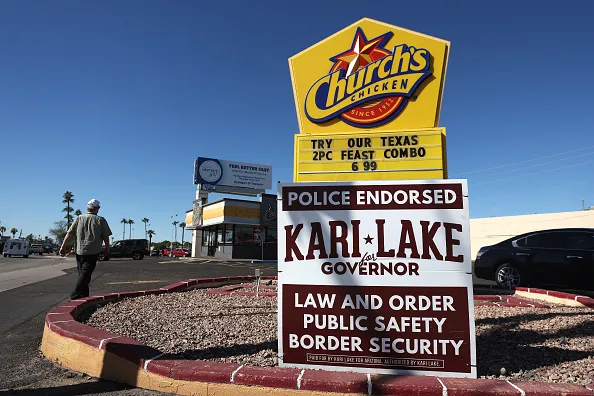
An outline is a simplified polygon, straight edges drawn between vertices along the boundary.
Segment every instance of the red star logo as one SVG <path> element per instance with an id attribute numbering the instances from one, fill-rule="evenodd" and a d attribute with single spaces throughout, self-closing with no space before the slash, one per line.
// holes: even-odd
<path id="1" fill-rule="evenodd" d="M 372 240 L 375 238 L 370 237 L 369 233 L 368 236 L 364 238 L 363 239 L 367 242 L 364 244 L 372 244 Z"/>
<path id="2" fill-rule="evenodd" d="M 330 72 L 342 69 L 346 72 L 345 77 L 370 64 L 390 54 L 384 47 L 388 40 L 392 37 L 393 33 L 389 32 L 372 39 L 368 41 L 362 29 L 358 27 L 353 42 L 350 49 L 342 53 L 337 55 L 330 59 L 334 64 Z"/>

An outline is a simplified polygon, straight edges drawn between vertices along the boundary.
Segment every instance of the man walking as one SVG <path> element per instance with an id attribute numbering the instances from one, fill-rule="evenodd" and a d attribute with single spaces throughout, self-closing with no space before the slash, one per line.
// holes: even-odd
<path id="1" fill-rule="evenodd" d="M 71 300 L 89 296 L 89 284 L 98 259 L 99 254 L 102 249 L 102 243 L 105 243 L 104 255 L 108 257 L 110 247 L 109 240 L 109 236 L 113 234 L 106 220 L 97 214 L 100 208 L 100 201 L 93 199 L 87 203 L 87 213 L 77 217 L 71 226 L 66 235 L 60 249 L 60 255 L 64 256 L 66 252 L 66 247 L 70 239 L 74 233 L 76 240 L 76 255 L 78 274 L 78 280 L 75 289 L 71 294 Z"/>

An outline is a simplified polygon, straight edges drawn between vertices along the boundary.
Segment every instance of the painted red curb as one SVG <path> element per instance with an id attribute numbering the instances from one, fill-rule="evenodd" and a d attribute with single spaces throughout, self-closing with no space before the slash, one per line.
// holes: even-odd
<path id="1" fill-rule="evenodd" d="M 179 360 L 173 363 L 169 378 L 180 380 L 208 382 L 223 383 L 230 383 L 233 372 L 237 370 L 240 366 L 239 364 L 194 360 L 179 361 Z"/>
<path id="2" fill-rule="evenodd" d="M 413 395 L 417 396 L 434 395 L 443 394 L 443 386 L 436 377 L 408 377 L 386 376 L 372 375 L 372 390 L 373 394 L 386 395 Z"/>
<path id="3" fill-rule="evenodd" d="M 579 302 L 585 306 L 594 309 L 594 299 L 586 296 L 578 295 L 570 293 L 555 291 L 551 291 L 543 289 L 531 288 L 522 287 L 518 287 L 514 290 L 531 293 L 543 294 L 563 299 L 576 301 Z"/>
<path id="4" fill-rule="evenodd" d="M 513 383 L 525 392 L 526 396 L 537 396 L 560 395 L 592 396 L 593 392 L 582 386 L 574 384 L 552 383 L 533 382 L 527 381 Z"/>
<path id="5" fill-rule="evenodd" d="M 293 389 L 298 380 L 301 370 L 292 368 L 267 367 L 249 366 L 242 366 L 233 376 L 232 381 L 234 384 L 262 386 L 269 387 Z"/>
<path id="6" fill-rule="evenodd" d="M 575 301 L 577 301 L 590 308 L 594 309 L 594 299 L 587 297 L 581 296 L 577 296 L 575 299 Z"/>
<path id="7" fill-rule="evenodd" d="M 233 281 L 256 281 L 256 276 L 227 277 L 190 279 L 172 284 L 159 289 L 98 295 L 67 302 L 52 309 L 46 316 L 45 322 L 49 329 L 60 335 L 109 352 L 136 365 L 150 373 L 177 380 L 225 383 L 312 391 L 394 395 L 440 396 L 445 394 L 449 396 L 494 395 L 531 395 L 535 396 L 562 395 L 593 395 L 592 386 L 538 382 L 512 382 L 501 380 L 447 378 L 428 376 L 400 376 L 290 368 L 250 366 L 220 362 L 180 359 L 173 355 L 162 353 L 135 340 L 86 325 L 75 320 L 83 311 L 95 306 L 124 299 L 148 295 L 170 293 L 192 289 L 196 286 Z M 515 296 L 475 296 L 478 305 L 496 303 L 502 306 L 522 306 L 537 305 Z M 571 294 L 530 288 L 517 288 L 530 293 L 546 294 L 556 297 L 577 301 L 594 309 L 594 299 Z M 256 292 L 238 292 L 242 287 L 229 286 L 221 294 L 247 295 L 254 296 Z M 276 296 L 278 293 L 262 291 L 259 296 Z M 276 277 L 261 277 L 261 279 L 276 279 Z"/>
<path id="8" fill-rule="evenodd" d="M 302 390 L 330 392 L 357 393 L 368 393 L 368 378 L 366 374 L 349 372 L 340 372 L 316 370 L 304 370 L 299 387 Z"/>

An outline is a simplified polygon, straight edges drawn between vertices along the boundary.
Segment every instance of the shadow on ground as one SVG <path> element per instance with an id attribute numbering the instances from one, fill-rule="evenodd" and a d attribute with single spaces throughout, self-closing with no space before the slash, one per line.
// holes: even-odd
<path id="1" fill-rule="evenodd" d="M 48 396 L 79 395 L 91 395 L 108 392 L 120 392 L 124 390 L 131 390 L 135 388 L 133 387 L 122 384 L 109 381 L 99 380 L 101 381 L 95 381 L 75 384 L 41 388 L 34 389 L 28 388 L 3 391 L 0 391 L 1 396 L 23 395 L 32 396 Z"/>
<path id="2" fill-rule="evenodd" d="M 476 320 L 477 330 L 483 325 L 492 326 L 486 331 L 478 331 L 476 336 L 477 354 L 477 367 L 478 375 L 489 375 L 490 368 L 494 365 L 505 368 L 512 372 L 525 371 L 585 359 L 594 354 L 594 350 L 575 350 L 580 346 L 571 344 L 577 342 L 576 337 L 589 338 L 594 337 L 594 316 L 589 312 L 576 312 L 554 313 L 545 311 L 541 313 L 529 313 L 503 318 L 495 318 L 491 317 Z M 535 321 L 568 318 L 570 317 L 582 317 L 587 320 L 569 327 L 563 328 L 556 331 L 547 333 L 545 328 L 539 331 L 519 328 L 521 324 L 529 323 Z"/>

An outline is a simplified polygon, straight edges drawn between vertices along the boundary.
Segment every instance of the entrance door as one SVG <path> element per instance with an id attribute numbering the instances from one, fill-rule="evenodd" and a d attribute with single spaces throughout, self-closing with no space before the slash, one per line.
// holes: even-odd
<path id="1" fill-rule="evenodd" d="M 217 234 L 216 227 L 214 230 L 212 229 L 208 231 L 208 241 L 207 239 L 208 245 L 208 253 L 207 251 L 208 256 L 213 257 L 215 256 L 217 247 Z"/>

